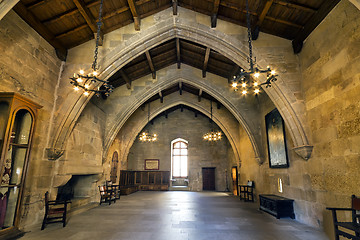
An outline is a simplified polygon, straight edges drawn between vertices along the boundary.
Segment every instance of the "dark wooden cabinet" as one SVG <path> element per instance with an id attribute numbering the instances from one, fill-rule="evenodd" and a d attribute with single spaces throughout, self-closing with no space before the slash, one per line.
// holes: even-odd
<path id="1" fill-rule="evenodd" d="M 262 210 L 274 216 L 278 219 L 284 217 L 289 217 L 293 219 L 295 218 L 295 216 L 293 206 L 293 201 L 295 200 L 285 198 L 280 196 L 269 194 L 271 195 L 259 195 L 260 203 L 260 210 Z"/>

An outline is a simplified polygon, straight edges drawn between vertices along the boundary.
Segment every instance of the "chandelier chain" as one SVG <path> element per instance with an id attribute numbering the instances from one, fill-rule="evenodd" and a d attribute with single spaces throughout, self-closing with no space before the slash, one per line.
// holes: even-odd
<path id="1" fill-rule="evenodd" d="M 97 24 L 97 32 L 96 41 L 96 45 L 94 53 L 94 61 L 92 67 L 93 70 L 97 70 L 97 66 L 98 50 L 100 35 L 101 28 L 102 24 L 102 16 L 103 0 L 101 0 L 100 4 L 99 15 L 98 21 Z"/>
<path id="2" fill-rule="evenodd" d="M 249 58 L 248 60 L 250 64 L 250 70 L 253 70 L 254 65 L 253 60 L 252 46 L 251 33 L 251 22 L 249 8 L 248 0 L 246 0 L 246 9 L 247 27 L 248 36 L 249 52 Z"/>

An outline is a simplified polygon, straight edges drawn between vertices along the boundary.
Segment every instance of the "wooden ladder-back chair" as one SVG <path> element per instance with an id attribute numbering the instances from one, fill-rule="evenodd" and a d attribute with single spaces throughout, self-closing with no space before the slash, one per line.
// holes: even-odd
<path id="1" fill-rule="evenodd" d="M 254 191 L 254 181 L 249 181 L 248 180 L 247 185 L 239 185 L 239 196 L 240 200 L 244 200 L 246 202 L 254 202 L 253 189 Z"/>
<path id="2" fill-rule="evenodd" d="M 113 190 L 112 185 L 104 185 L 100 186 L 97 187 L 99 187 L 100 195 L 100 206 L 103 203 L 109 203 L 110 206 L 112 201 L 116 202 L 115 194 Z"/>
<path id="3" fill-rule="evenodd" d="M 59 200 L 54 201 L 50 201 L 49 198 L 49 192 L 45 192 L 45 214 L 42 225 L 41 230 L 45 229 L 46 224 L 62 222 L 63 223 L 63 227 L 65 227 L 66 223 L 67 205 L 67 204 L 72 202 L 68 200 L 64 201 L 57 201 Z"/>
<path id="4" fill-rule="evenodd" d="M 335 239 L 338 240 L 340 239 L 340 236 L 342 236 L 349 239 L 356 240 L 360 240 L 360 198 L 353 195 L 351 196 L 352 207 L 350 208 L 327 208 L 327 209 L 332 211 L 333 220 L 335 235 Z M 337 214 L 337 213 L 341 211 L 345 212 L 346 211 L 351 212 L 352 217 L 351 221 L 339 221 Z"/>

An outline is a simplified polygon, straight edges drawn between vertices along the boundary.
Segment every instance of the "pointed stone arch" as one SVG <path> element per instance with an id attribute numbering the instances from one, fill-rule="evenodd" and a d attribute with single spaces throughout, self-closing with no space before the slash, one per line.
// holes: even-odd
<path id="1" fill-rule="evenodd" d="M 150 120 L 154 119 L 158 115 L 171 108 L 180 105 L 184 105 L 192 108 L 200 112 L 210 118 L 210 101 L 204 101 L 198 102 L 196 96 L 189 93 L 184 93 L 181 96 L 173 92 L 173 96 L 168 100 L 156 105 L 152 103 L 152 109 L 150 113 Z M 233 116 L 232 122 L 230 118 L 231 118 L 232 113 L 228 112 L 224 107 L 222 111 L 213 111 L 213 120 L 220 128 L 228 140 L 234 153 L 235 158 L 239 163 L 241 162 L 240 155 L 240 137 L 237 125 L 232 124 L 238 120 Z M 121 152 L 120 161 L 126 161 L 128 155 L 131 147 L 142 129 L 148 124 L 147 113 L 139 110 L 131 116 L 131 126 L 122 126 L 118 133 L 119 134 L 119 138 L 123 140 L 123 148 Z"/>
<path id="2" fill-rule="evenodd" d="M 100 64 L 104 69 L 100 75 L 101 78 L 107 79 L 113 74 L 127 63 L 139 55 L 152 48 L 172 38 L 181 38 L 201 44 L 217 51 L 240 66 L 247 66 L 247 55 L 248 47 L 236 38 L 201 24 L 195 24 L 187 19 L 183 19 L 176 16 L 172 16 L 142 31 L 113 49 L 101 59 Z M 272 88 L 264 89 L 280 112 L 288 127 L 290 135 L 294 143 L 294 150 L 301 156 L 306 159 L 310 158 L 312 147 L 309 143 L 309 139 L 306 132 L 307 127 L 305 123 L 303 111 L 303 102 L 299 101 L 291 90 L 287 86 L 279 73 L 278 81 L 274 83 Z M 52 145 L 53 149 L 62 149 L 77 119 L 89 100 L 89 98 L 79 97 L 69 111 L 57 133 L 53 144 Z M 254 51 L 260 60 L 258 63 L 259 67 L 265 68 L 267 64 L 264 57 L 254 47 Z M 261 140 L 258 145 L 254 139 L 252 142 L 259 158 L 260 154 L 259 147 Z M 127 109 L 127 114 L 135 111 L 138 106 L 135 104 Z M 250 138 L 254 136 L 250 133 L 258 131 L 252 131 L 248 127 L 247 131 Z M 105 145 L 105 153 L 108 146 L 108 141 Z M 250 125 L 246 123 L 244 126 Z"/>

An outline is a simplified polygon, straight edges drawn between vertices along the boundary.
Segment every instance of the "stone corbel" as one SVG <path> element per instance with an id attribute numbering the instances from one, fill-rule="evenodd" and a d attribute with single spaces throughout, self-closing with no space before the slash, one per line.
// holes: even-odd
<path id="1" fill-rule="evenodd" d="M 51 148 L 46 148 L 46 153 L 48 160 L 52 160 L 52 161 L 56 160 L 62 156 L 64 154 L 65 150 L 61 149 Z"/>
<path id="2" fill-rule="evenodd" d="M 303 145 L 305 146 L 296 147 L 292 149 L 300 156 L 304 159 L 307 160 L 311 157 L 312 149 L 313 151 L 313 146 L 309 145 Z"/>
<path id="3" fill-rule="evenodd" d="M 259 165 L 262 165 L 264 162 L 264 157 L 255 157 L 256 160 Z"/>

